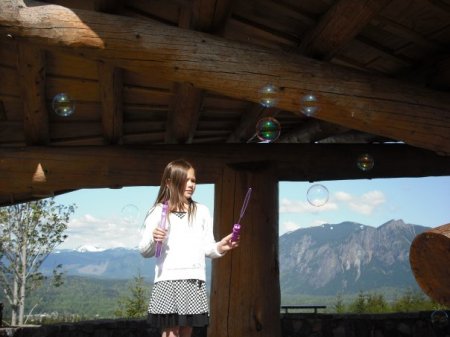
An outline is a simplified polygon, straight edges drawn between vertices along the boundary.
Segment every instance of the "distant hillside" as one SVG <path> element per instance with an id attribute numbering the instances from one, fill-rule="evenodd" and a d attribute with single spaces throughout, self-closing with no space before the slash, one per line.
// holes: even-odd
<path id="1" fill-rule="evenodd" d="M 144 277 L 153 280 L 154 274 L 154 258 L 143 258 L 137 249 L 131 249 L 119 248 L 104 250 L 87 250 L 83 248 L 75 250 L 63 250 L 55 252 L 49 255 L 42 266 L 42 272 L 49 275 L 55 266 L 62 264 L 63 268 L 67 275 L 80 276 L 109 279 L 131 279 L 139 273 Z"/>
<path id="2" fill-rule="evenodd" d="M 416 283 L 410 268 L 409 259 L 409 253 L 410 245 L 415 236 L 429 229 L 428 227 L 406 224 L 401 220 L 392 220 L 376 228 L 352 222 L 345 222 L 338 224 L 327 224 L 317 227 L 301 229 L 286 234 L 280 237 L 280 275 L 281 287 L 283 294 L 334 295 L 338 293 L 354 293 L 360 291 L 368 291 L 385 287 L 404 289 L 408 287 L 417 287 Z"/>
<path id="3" fill-rule="evenodd" d="M 391 220 L 376 228 L 353 222 L 345 222 L 337 224 L 326 224 L 321 226 L 301 229 L 282 235 L 279 239 L 280 277 L 282 294 L 304 294 L 326 296 L 385 288 L 398 288 L 417 287 L 409 265 L 409 248 L 414 236 L 429 229 L 429 227 L 407 224 L 400 220 Z M 151 282 L 154 276 L 154 259 L 143 259 L 137 250 L 118 248 L 101 251 L 95 249 L 91 251 L 84 249 L 80 251 L 66 250 L 50 254 L 43 266 L 43 273 L 50 274 L 55 265 L 62 264 L 67 275 L 90 277 L 105 279 L 131 279 L 139 273 Z M 211 264 L 207 258 L 209 270 Z M 238 249 L 247 249 L 242 246 Z"/>

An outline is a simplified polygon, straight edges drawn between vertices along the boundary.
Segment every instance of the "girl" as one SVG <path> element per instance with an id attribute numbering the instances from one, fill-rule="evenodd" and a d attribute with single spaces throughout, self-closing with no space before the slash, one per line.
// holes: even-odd
<path id="1" fill-rule="evenodd" d="M 162 329 L 162 337 L 191 337 L 192 327 L 200 327 L 207 326 L 209 322 L 209 314 L 205 280 L 205 257 L 216 258 L 223 256 L 226 252 L 237 247 L 239 241 L 231 241 L 231 233 L 218 242 L 214 240 L 210 213 L 207 207 L 194 201 L 192 197 L 196 187 L 195 171 L 192 165 L 184 160 L 176 160 L 169 163 L 164 170 L 159 191 L 154 205 L 149 211 L 145 220 L 145 229 L 139 247 L 141 254 L 145 257 L 155 256 L 156 245 L 161 244 L 161 251 L 160 256 L 156 257 L 155 276 L 148 312 L 148 320 L 150 324 Z M 164 203 L 168 203 L 167 225 L 165 230 L 159 227 Z"/>

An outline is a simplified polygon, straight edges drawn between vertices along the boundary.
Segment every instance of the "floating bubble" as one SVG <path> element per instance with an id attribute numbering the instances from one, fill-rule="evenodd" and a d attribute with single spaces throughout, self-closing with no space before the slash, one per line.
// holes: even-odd
<path id="1" fill-rule="evenodd" d="M 271 84 L 269 84 L 265 86 L 260 90 L 260 104 L 266 108 L 270 108 L 275 106 L 278 102 L 278 95 L 279 91 L 278 87 L 275 86 Z"/>
<path id="2" fill-rule="evenodd" d="M 281 132 L 281 128 L 280 124 L 277 119 L 276 119 L 272 117 L 264 117 L 266 118 L 262 118 L 257 122 L 256 129 L 256 134 L 260 141 L 271 142 L 275 141 L 279 137 Z"/>
<path id="3" fill-rule="evenodd" d="M 316 207 L 320 207 L 326 204 L 329 198 L 329 193 L 328 189 L 324 186 L 320 184 L 314 184 L 308 189 L 307 194 L 307 199 L 310 204 Z"/>
<path id="4" fill-rule="evenodd" d="M 316 96 L 312 94 L 308 94 L 304 96 L 303 95 L 301 102 L 301 112 L 305 115 L 309 117 L 313 116 L 318 110 L 319 108 L 317 96 Z"/>
<path id="5" fill-rule="evenodd" d="M 366 153 L 360 155 L 357 160 L 357 167 L 363 171 L 367 171 L 371 170 L 374 166 L 374 160 L 372 156 L 370 154 Z"/>
<path id="6" fill-rule="evenodd" d="M 133 204 L 127 204 L 122 208 L 121 213 L 122 220 L 125 224 L 132 225 L 137 223 L 137 220 L 139 215 L 139 211 L 138 207 Z"/>
<path id="7" fill-rule="evenodd" d="M 52 101 L 52 107 L 55 114 L 62 117 L 66 117 L 72 115 L 75 111 L 75 102 L 68 94 L 64 93 L 60 93 L 56 95 L 55 95 Z"/>
<path id="8" fill-rule="evenodd" d="M 431 321 L 432 325 L 438 328 L 442 328 L 448 325 L 448 316 L 446 312 L 441 310 L 436 310 L 438 311 L 434 311 L 431 315 Z"/>

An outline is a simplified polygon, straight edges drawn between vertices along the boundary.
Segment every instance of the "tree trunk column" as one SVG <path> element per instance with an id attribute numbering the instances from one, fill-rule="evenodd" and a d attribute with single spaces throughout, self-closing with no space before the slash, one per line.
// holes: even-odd
<path id="1" fill-rule="evenodd" d="M 222 258 L 214 260 L 212 272 L 211 299 L 211 322 L 208 332 L 208 337 L 280 337 L 280 291 L 278 253 L 278 181 L 270 165 L 266 163 L 256 163 L 248 166 L 234 167 L 225 167 L 222 175 L 215 185 L 215 237 L 218 239 L 231 232 L 233 224 L 238 221 L 242 205 L 248 188 L 252 187 L 252 195 L 246 212 L 241 222 L 241 235 L 240 246 Z"/>
<path id="2" fill-rule="evenodd" d="M 450 260 L 450 223 L 431 229 L 416 236 L 411 245 L 409 257 L 411 268 L 417 283 L 427 295 L 440 304 L 446 306 L 450 306 L 450 269 L 448 263 Z"/>

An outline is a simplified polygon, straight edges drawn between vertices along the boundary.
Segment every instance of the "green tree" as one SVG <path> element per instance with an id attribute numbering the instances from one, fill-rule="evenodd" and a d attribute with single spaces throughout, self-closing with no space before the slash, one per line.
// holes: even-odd
<path id="1" fill-rule="evenodd" d="M 338 293 L 336 297 L 335 302 L 333 305 L 334 311 L 337 313 L 344 313 L 346 308 L 345 307 L 345 306 L 342 294 L 340 293 Z"/>
<path id="2" fill-rule="evenodd" d="M 41 265 L 53 249 L 68 237 L 64 233 L 71 215 L 75 209 L 74 205 L 69 206 L 57 205 L 53 198 L 8 206 L 0 208 L 0 282 L 5 296 L 11 307 L 11 325 L 23 324 L 25 301 L 27 292 L 35 289 L 41 285 L 45 277 L 38 271 Z M 60 282 L 60 274 L 55 271 L 55 281 Z"/>
<path id="3" fill-rule="evenodd" d="M 350 312 L 357 313 L 362 313 L 366 312 L 366 295 L 363 293 L 365 292 L 360 291 L 358 294 L 357 298 L 353 301 L 351 302 L 349 306 Z"/>
<path id="4" fill-rule="evenodd" d="M 392 310 L 396 312 L 426 311 L 427 310 L 440 310 L 446 307 L 430 299 L 423 293 L 417 290 L 407 289 L 402 295 L 394 300 L 392 304 Z"/>
<path id="5" fill-rule="evenodd" d="M 380 313 L 387 312 L 388 310 L 388 306 L 389 306 L 383 295 L 384 294 L 373 293 L 372 294 L 368 294 L 366 297 L 366 312 L 373 313 Z"/>
<path id="6" fill-rule="evenodd" d="M 114 313 L 116 317 L 133 318 L 141 318 L 146 316 L 148 306 L 149 290 L 146 288 L 144 279 L 139 272 L 138 275 L 134 277 L 133 281 L 128 287 L 129 292 L 128 296 L 124 296 L 118 299 L 118 307 Z"/>

